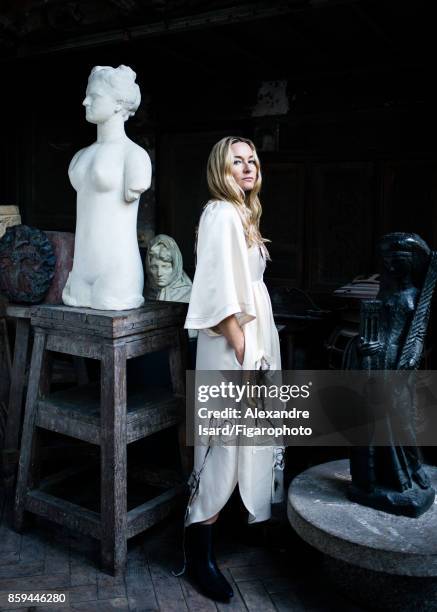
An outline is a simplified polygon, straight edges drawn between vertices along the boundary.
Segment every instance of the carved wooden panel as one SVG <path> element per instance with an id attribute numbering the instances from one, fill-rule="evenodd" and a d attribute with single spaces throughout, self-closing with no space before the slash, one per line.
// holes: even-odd
<path id="1" fill-rule="evenodd" d="M 319 291 L 330 291 L 360 274 L 365 274 L 373 271 L 374 261 L 374 251 L 375 199 L 374 164 L 365 162 L 342 163 L 314 163 L 312 175 L 312 201 L 310 216 L 307 220 L 307 229 L 310 243 L 307 252 L 309 260 L 309 289 Z"/>
<path id="2" fill-rule="evenodd" d="M 263 213 L 261 219 L 261 230 L 264 237 L 269 239 L 273 242 L 267 244 L 272 260 L 267 266 L 266 277 L 281 283 L 300 285 L 302 278 L 303 238 L 304 163 L 280 162 L 270 161 L 263 163 L 263 185 L 261 193 L 261 201 L 263 208 Z"/>

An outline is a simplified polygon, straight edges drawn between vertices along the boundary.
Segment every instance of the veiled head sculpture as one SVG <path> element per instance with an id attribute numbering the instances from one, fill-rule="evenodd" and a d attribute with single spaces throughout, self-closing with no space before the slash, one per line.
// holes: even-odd
<path id="1" fill-rule="evenodd" d="M 139 86 L 135 81 L 136 77 L 136 73 L 130 68 L 121 64 L 118 68 L 106 66 L 97 66 L 93 68 L 90 74 L 86 91 L 86 95 L 83 103 L 86 109 L 86 119 L 91 123 L 98 124 L 103 123 L 110 119 L 118 112 L 125 122 L 129 117 L 134 115 L 141 101 L 141 96 Z"/>
<path id="2" fill-rule="evenodd" d="M 146 297 L 149 299 L 185 302 L 189 302 L 192 284 L 191 280 L 183 270 L 183 264 L 181 252 L 175 240 L 169 236 L 164 234 L 159 234 L 153 238 L 149 244 L 146 259 L 147 286 L 146 291 Z"/>

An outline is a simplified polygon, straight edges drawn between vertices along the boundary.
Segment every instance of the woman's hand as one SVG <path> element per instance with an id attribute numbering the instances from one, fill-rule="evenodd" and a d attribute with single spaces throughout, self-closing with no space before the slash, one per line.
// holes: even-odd
<path id="1" fill-rule="evenodd" d="M 234 348 L 237 360 L 241 366 L 243 364 L 245 351 L 245 339 L 243 331 L 241 329 L 241 337 L 242 339 L 239 344 L 238 348 Z"/>
<path id="2" fill-rule="evenodd" d="M 241 328 L 235 315 L 231 315 L 219 323 L 217 327 L 221 334 L 223 334 L 235 352 L 236 357 L 239 364 L 242 365 L 244 359 L 245 349 L 245 339 L 243 330 Z"/>

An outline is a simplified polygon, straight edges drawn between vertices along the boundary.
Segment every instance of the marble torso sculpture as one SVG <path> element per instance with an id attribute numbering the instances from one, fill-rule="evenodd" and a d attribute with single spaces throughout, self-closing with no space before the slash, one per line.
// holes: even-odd
<path id="1" fill-rule="evenodd" d="M 415 234 L 393 233 L 385 235 L 379 245 L 383 265 L 378 299 L 363 302 L 361 316 L 361 340 L 358 348 L 361 368 L 365 370 L 416 370 L 421 360 L 429 315 L 431 300 L 437 277 L 437 254 L 431 251 L 423 240 Z M 353 501 L 394 514 L 414 517 L 421 516 L 433 503 L 435 494 L 422 464 L 419 450 L 416 444 L 415 419 L 415 376 L 393 376 L 384 406 L 376 407 L 382 435 L 391 445 L 383 446 L 372 444 L 372 436 L 367 447 L 352 447 L 350 464 L 352 480 L 349 496 Z"/>
<path id="2" fill-rule="evenodd" d="M 192 283 L 190 279 L 184 271 L 182 257 L 179 247 L 173 238 L 164 234 L 159 234 L 152 239 L 149 244 L 146 259 L 146 271 L 147 275 L 146 294 L 147 299 L 184 302 L 189 302 L 191 293 Z"/>
<path id="3" fill-rule="evenodd" d="M 140 307 L 143 302 L 143 270 L 137 240 L 136 226 L 139 198 L 141 194 L 151 186 L 151 163 L 147 152 L 129 139 L 125 134 L 124 123 L 138 108 L 141 98 L 139 88 L 135 81 L 136 75 L 129 67 L 121 66 L 117 68 L 96 66 L 91 72 L 84 102 L 87 121 L 97 124 L 97 142 L 77 152 L 70 163 L 69 178 L 77 194 L 77 214 L 74 261 L 73 266 L 62 295 L 65 305 L 88 307 L 107 310 L 122 310 Z"/>

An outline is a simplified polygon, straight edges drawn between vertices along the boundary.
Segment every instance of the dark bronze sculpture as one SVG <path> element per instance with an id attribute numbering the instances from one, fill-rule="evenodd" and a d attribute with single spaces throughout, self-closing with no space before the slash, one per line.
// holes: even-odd
<path id="1" fill-rule="evenodd" d="M 17 225 L 7 229 L 5 234 L 0 240 L 0 293 L 7 297 L 10 301 L 29 304 L 41 302 L 49 289 L 54 276 L 56 260 L 53 248 L 46 234 L 41 230 L 23 225 Z"/>
<path id="2" fill-rule="evenodd" d="M 365 370 L 408 370 L 402 376 L 386 376 L 390 386 L 385 406 L 378 408 L 383 430 L 382 435 L 389 445 L 381 446 L 375 444 L 374 432 L 369 435 L 369 446 L 352 448 L 350 462 L 352 480 L 349 495 L 353 501 L 394 514 L 417 517 L 424 513 L 434 502 L 435 492 L 422 465 L 415 432 L 415 372 L 421 360 L 429 315 L 431 299 L 437 277 L 437 253 L 431 251 L 425 242 L 416 234 L 392 233 L 384 236 L 379 245 L 382 264 L 380 289 L 376 300 L 363 300 L 361 314 L 361 336 L 358 344 L 359 368 Z"/>

